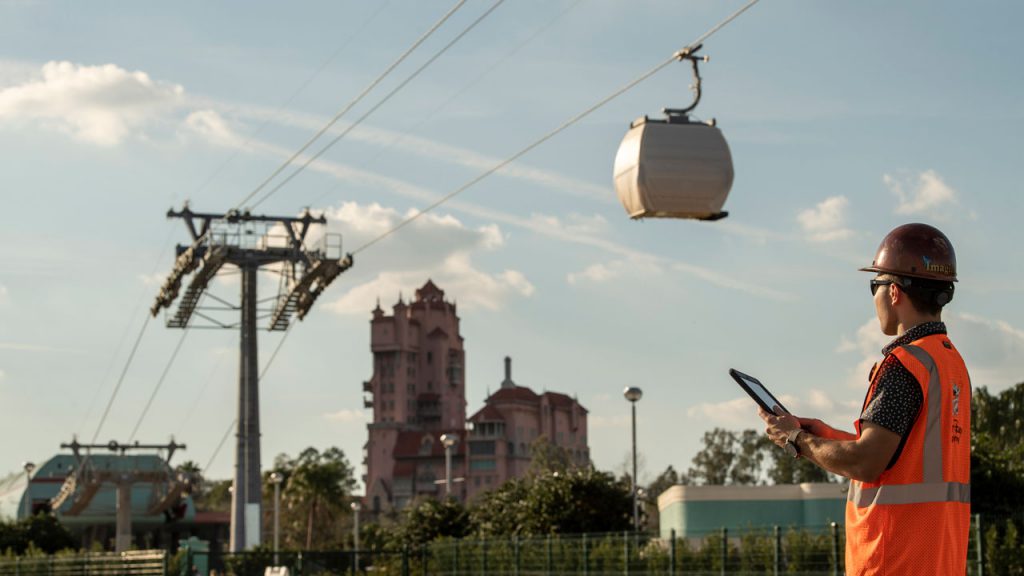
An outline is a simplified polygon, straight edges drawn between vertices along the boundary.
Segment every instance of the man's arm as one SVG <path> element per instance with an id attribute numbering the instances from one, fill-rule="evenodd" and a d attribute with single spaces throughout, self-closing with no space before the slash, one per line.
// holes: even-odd
<path id="1" fill-rule="evenodd" d="M 897 434 L 871 422 L 863 421 L 860 436 L 856 438 L 851 434 L 835 430 L 827 426 L 814 428 L 830 434 L 834 433 L 838 438 L 830 438 L 817 435 L 813 432 L 803 432 L 796 440 L 801 455 L 826 470 L 845 477 L 866 482 L 874 482 L 883 473 L 899 445 L 901 437 Z M 760 409 L 760 415 L 767 425 L 766 431 L 770 439 L 780 446 L 784 446 L 791 430 L 801 427 L 801 421 L 792 415 L 785 414 L 777 416 Z"/>
<path id="2" fill-rule="evenodd" d="M 836 429 L 818 419 L 802 418 L 797 417 L 802 428 L 813 435 L 834 440 L 856 440 L 856 435 L 846 431 Z"/>

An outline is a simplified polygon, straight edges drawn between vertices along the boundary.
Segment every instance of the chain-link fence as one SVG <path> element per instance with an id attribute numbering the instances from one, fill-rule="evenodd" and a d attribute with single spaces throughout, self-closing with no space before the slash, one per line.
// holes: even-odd
<path id="1" fill-rule="evenodd" d="M 841 524 L 797 529 L 780 527 L 724 529 L 681 537 L 662 538 L 652 534 L 630 532 L 533 537 L 441 539 L 422 546 L 397 549 L 329 552 L 281 552 L 275 564 L 272 552 L 264 551 L 220 555 L 210 558 L 210 567 L 219 573 L 237 576 L 262 576 L 267 566 L 287 566 L 292 576 L 366 573 L 393 576 L 538 576 L 571 575 L 595 576 L 686 575 L 700 576 L 767 575 L 839 576 L 844 573 L 845 534 Z M 979 563 L 978 524 L 973 524 L 968 555 L 968 576 L 983 576 L 986 572 Z"/>
<path id="2" fill-rule="evenodd" d="M 110 576 L 114 575 L 135 576 L 166 576 L 168 556 L 165 551 L 132 551 L 121 553 L 100 553 L 41 555 L 0 557 L 0 576 Z"/>

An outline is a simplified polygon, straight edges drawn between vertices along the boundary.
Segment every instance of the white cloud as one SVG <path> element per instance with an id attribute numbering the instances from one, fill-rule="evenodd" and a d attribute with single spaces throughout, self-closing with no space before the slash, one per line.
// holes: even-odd
<path id="1" fill-rule="evenodd" d="M 978 387 L 985 386 L 991 391 L 1000 391 L 1020 382 L 1024 382 L 1024 372 L 1020 360 L 1024 355 L 1024 330 L 1013 326 L 1002 320 L 995 320 L 967 313 L 952 313 L 944 317 L 948 327 L 951 340 L 961 353 L 971 376 L 973 386 Z"/>
<path id="2" fill-rule="evenodd" d="M 190 113 L 185 120 L 185 126 L 208 141 L 216 145 L 228 147 L 249 149 L 244 140 L 233 130 L 229 124 L 218 112 L 211 110 L 201 110 Z"/>
<path id="3" fill-rule="evenodd" d="M 407 299 L 429 278 L 444 290 L 448 298 L 458 301 L 460 308 L 498 310 L 513 298 L 529 297 L 536 291 L 533 285 L 520 271 L 507 269 L 497 273 L 490 273 L 478 269 L 473 262 L 473 254 L 496 250 L 504 245 L 504 237 L 498 224 L 489 224 L 473 230 L 453 216 L 428 213 L 420 217 L 373 252 L 374 269 L 384 269 L 373 278 L 348 290 L 342 297 L 329 304 L 328 308 L 343 314 L 367 314 L 376 304 L 378 297 L 389 303 L 402 295 Z M 358 246 L 377 237 L 418 212 L 412 210 L 402 214 L 396 210 L 376 204 L 363 205 L 349 202 L 328 213 L 328 221 L 346 231 L 346 241 Z"/>
<path id="4" fill-rule="evenodd" d="M 860 402 L 851 395 L 847 398 L 837 399 L 835 391 L 826 391 L 812 388 L 803 392 L 800 397 L 782 394 L 776 396 L 795 415 L 820 419 L 841 429 L 849 429 L 860 407 Z M 702 403 L 689 407 L 686 414 L 691 418 L 700 418 L 707 422 L 709 426 L 718 426 L 729 429 L 750 429 L 761 430 L 764 426 L 763 421 L 758 417 L 757 406 L 749 396 L 743 395 L 723 402 Z"/>
<path id="5" fill-rule="evenodd" d="M 951 340 L 961 353 L 967 365 L 974 387 L 985 386 L 997 392 L 1024 380 L 1024 372 L 1020 365 L 1020 358 L 1024 356 L 1024 331 L 1004 321 L 985 318 L 972 314 L 951 312 L 943 315 Z M 860 362 L 848 373 L 848 382 L 851 388 L 864 390 L 872 365 L 881 359 L 881 349 L 893 339 L 881 333 L 877 319 L 872 318 L 860 327 L 852 339 L 846 336 L 842 336 L 839 352 L 858 351 L 861 356 Z"/>
<path id="6" fill-rule="evenodd" d="M 882 333 L 877 318 L 872 317 L 859 327 L 852 338 L 845 335 L 841 336 L 841 341 L 836 351 L 840 353 L 857 352 L 861 357 L 857 364 L 848 372 L 846 380 L 850 389 L 865 390 L 868 382 L 868 377 L 873 365 L 881 359 L 881 349 L 891 341 L 891 337 Z"/>
<path id="7" fill-rule="evenodd" d="M 587 267 L 582 271 L 568 274 L 567 279 L 569 284 L 574 285 L 584 282 L 601 283 L 612 279 L 620 275 L 623 267 L 623 261 L 614 261 L 607 264 L 601 263 L 597 263 Z"/>
<path id="8" fill-rule="evenodd" d="M 0 305 L 6 305 L 10 302 L 9 296 L 9 292 L 6 286 L 0 283 Z"/>
<path id="9" fill-rule="evenodd" d="M 155 81 L 142 71 L 129 72 L 113 64 L 91 66 L 52 61 L 44 64 L 36 76 L 19 84 L 0 89 L 0 122 L 12 124 L 28 124 L 68 134 L 79 140 L 101 146 L 115 146 L 134 134 L 139 134 L 143 126 L 164 120 L 167 114 L 180 104 L 184 91 L 182 86 Z"/>
<path id="10" fill-rule="evenodd" d="M 928 170 L 921 173 L 916 178 L 894 176 L 889 174 L 883 174 L 883 182 L 899 200 L 895 213 L 903 215 L 926 214 L 936 217 L 942 217 L 946 215 L 940 209 L 958 204 L 956 191 L 944 182 L 940 175 L 933 170 Z"/>
<path id="11" fill-rule="evenodd" d="M 851 230 L 845 227 L 845 212 L 849 202 L 845 196 L 833 196 L 817 204 L 815 208 L 804 210 L 797 215 L 797 219 L 810 240 L 816 242 L 826 242 L 844 239 L 849 237 L 853 234 Z"/>
<path id="12" fill-rule="evenodd" d="M 0 370 L 0 381 L 2 381 L 5 379 L 6 375 L 4 371 L 2 370 Z"/>
<path id="13" fill-rule="evenodd" d="M 616 415 L 608 416 L 592 414 L 587 417 L 587 426 L 591 429 L 627 429 L 631 423 L 630 416 L 626 415 Z"/>
<path id="14" fill-rule="evenodd" d="M 344 423 L 359 423 L 368 421 L 368 416 L 364 411 L 358 410 L 342 409 L 342 410 L 335 412 L 323 414 L 323 417 L 328 420 Z"/>

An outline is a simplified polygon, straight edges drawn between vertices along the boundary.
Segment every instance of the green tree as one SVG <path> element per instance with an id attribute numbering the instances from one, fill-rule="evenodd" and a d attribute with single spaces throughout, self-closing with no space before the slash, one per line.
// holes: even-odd
<path id="1" fill-rule="evenodd" d="M 274 471 L 282 473 L 284 480 L 281 487 L 282 507 L 282 534 L 286 543 L 308 549 L 320 548 L 340 545 L 344 539 L 342 520 L 350 515 L 350 496 L 356 484 L 353 469 L 340 449 L 333 446 L 321 452 L 310 446 L 293 459 L 281 454 L 275 461 Z M 273 487 L 269 482 L 269 471 L 264 477 L 264 495 L 266 499 L 273 498 Z"/>
<path id="2" fill-rule="evenodd" d="M 507 482 L 498 489 L 483 495 L 470 512 L 479 533 L 486 536 L 537 535 L 566 533 L 605 532 L 630 529 L 632 513 L 632 500 L 629 485 L 615 479 L 612 474 L 588 468 L 574 469 L 564 473 L 538 474 Z"/>
<path id="3" fill-rule="evenodd" d="M 766 453 L 771 445 L 763 435 L 750 428 L 739 433 L 717 427 L 705 433 L 703 439 L 704 447 L 694 457 L 682 483 L 705 485 L 751 485 L 763 483 L 762 467 Z"/>
<path id="4" fill-rule="evenodd" d="M 10 550 L 16 554 L 20 555 L 32 548 L 50 555 L 63 550 L 76 548 L 76 541 L 72 534 L 53 516 L 48 514 L 38 514 L 13 522 L 0 523 L 0 552 Z"/>
<path id="5" fill-rule="evenodd" d="M 204 480 L 201 484 L 199 490 L 192 494 L 194 504 L 197 510 L 223 512 L 228 512 L 231 508 L 231 488 L 233 484 L 233 480 Z"/>
<path id="6" fill-rule="evenodd" d="M 983 386 L 973 392 L 971 407 L 971 455 L 972 511 L 990 517 L 1006 517 L 1024 509 L 1024 382 L 995 395 L 991 395 Z"/>
<path id="7" fill-rule="evenodd" d="M 431 498 L 422 500 L 403 510 L 401 523 L 392 530 L 392 545 L 397 548 L 404 545 L 415 546 L 427 543 L 442 537 L 463 538 L 469 536 L 473 531 L 473 524 L 468 510 L 459 502 L 453 498 L 442 501 Z"/>

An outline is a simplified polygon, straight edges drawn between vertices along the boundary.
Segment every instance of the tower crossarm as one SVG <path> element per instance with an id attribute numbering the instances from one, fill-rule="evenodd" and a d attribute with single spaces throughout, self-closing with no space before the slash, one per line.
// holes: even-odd
<path id="1" fill-rule="evenodd" d="M 311 266 L 304 273 L 279 300 L 270 320 L 269 330 L 274 331 L 284 330 L 288 327 L 291 316 L 297 312 L 299 319 L 303 319 L 317 298 L 335 278 L 353 265 L 353 259 L 350 254 L 339 260 L 329 259 L 314 259 Z"/>
<path id="2" fill-rule="evenodd" d="M 189 321 L 199 302 L 204 290 L 220 268 L 225 264 L 229 249 L 221 245 L 205 251 L 202 261 L 202 267 L 195 275 L 185 293 L 174 316 L 167 323 L 168 327 L 177 328 L 186 328 Z"/>

